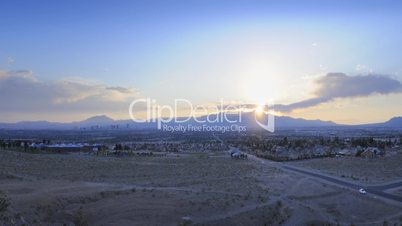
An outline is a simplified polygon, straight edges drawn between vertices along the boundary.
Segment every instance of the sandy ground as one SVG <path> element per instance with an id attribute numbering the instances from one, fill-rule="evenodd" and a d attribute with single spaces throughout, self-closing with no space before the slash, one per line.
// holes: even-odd
<path id="1" fill-rule="evenodd" d="M 273 166 L 260 164 L 251 160 L 234 160 L 229 158 L 226 153 L 208 154 L 185 154 L 178 157 L 127 157 L 123 158 L 101 157 L 73 154 L 33 154 L 5 151 L 0 151 L 0 190 L 5 192 L 11 201 L 11 205 L 6 212 L 0 213 L 0 225 L 164 225 L 185 225 L 190 222 L 195 225 L 313 225 L 332 224 L 351 225 L 382 225 L 384 220 L 393 223 L 402 223 L 402 208 L 368 196 L 363 196 L 354 191 L 327 184 L 320 181 L 281 171 Z"/>
<path id="2" fill-rule="evenodd" d="M 372 184 L 389 182 L 402 179 L 402 152 L 395 155 L 386 157 L 380 157 L 372 159 L 353 157 L 344 157 L 332 158 L 316 159 L 296 161 L 289 162 L 290 165 L 300 166 L 321 171 L 330 174 L 344 178 L 349 180 Z"/>

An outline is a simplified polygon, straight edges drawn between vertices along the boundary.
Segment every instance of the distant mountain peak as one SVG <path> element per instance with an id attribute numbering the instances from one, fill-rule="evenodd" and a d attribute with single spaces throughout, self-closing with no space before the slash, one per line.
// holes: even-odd
<path id="1" fill-rule="evenodd" d="M 62 129 L 85 128 L 89 128 L 93 127 L 100 128 L 110 128 L 115 125 L 122 126 L 119 128 L 156 128 L 154 123 L 135 123 L 129 120 L 115 120 L 105 115 L 97 115 L 82 121 L 78 121 L 70 123 L 66 123 L 42 121 L 25 121 L 14 123 L 0 123 L 0 129 Z M 345 126 L 345 125 L 337 124 L 331 121 L 323 121 L 318 119 L 314 120 L 310 120 L 301 118 L 294 118 L 287 116 L 275 116 L 275 124 L 277 128 L 290 128 L 313 127 L 322 127 Z M 357 125 L 351 127 L 384 127 L 402 129 L 402 117 L 398 116 L 392 118 L 386 122 L 380 123 Z M 254 112 L 252 113 L 246 113 L 241 115 L 241 124 L 246 126 L 249 128 L 260 128 L 256 123 Z M 231 120 L 237 120 L 237 114 L 229 115 L 225 115 Z M 267 122 L 266 116 L 258 120 L 262 122 Z M 226 122 L 216 123 L 220 125 L 225 125 Z M 191 121 L 187 123 L 195 123 Z M 132 126 L 127 126 L 132 123 Z"/>
<path id="2" fill-rule="evenodd" d="M 389 120 L 383 124 L 386 126 L 397 127 L 402 127 L 402 117 L 400 116 L 396 117 L 394 117 Z"/>
<path id="3" fill-rule="evenodd" d="M 98 116 L 94 116 L 87 119 L 83 121 L 80 122 L 82 123 L 86 123 L 101 124 L 114 123 L 115 121 L 115 120 L 105 115 L 96 115 Z"/>

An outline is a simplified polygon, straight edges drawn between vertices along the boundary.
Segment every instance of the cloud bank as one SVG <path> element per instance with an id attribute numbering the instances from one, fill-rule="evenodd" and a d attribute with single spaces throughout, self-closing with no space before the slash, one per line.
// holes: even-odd
<path id="1" fill-rule="evenodd" d="M 35 77 L 31 71 L 22 70 L 20 71 L 0 71 L 0 113 L 24 112 L 27 113 L 61 113 L 66 114 L 74 112 L 80 112 L 97 113 L 108 112 L 127 111 L 128 105 L 132 100 L 138 96 L 137 90 L 120 87 L 110 87 L 103 85 L 97 85 L 91 84 L 81 81 L 70 81 L 64 80 L 49 82 L 40 81 Z"/>
<path id="2" fill-rule="evenodd" d="M 372 74 L 364 76 L 349 76 L 343 73 L 330 73 L 325 76 L 316 80 L 315 82 L 317 89 L 312 93 L 315 97 L 298 102 L 286 105 L 275 105 L 275 110 L 282 112 L 290 112 L 296 109 L 299 109 L 311 107 L 324 103 L 332 101 L 338 98 L 346 98 L 365 97 L 376 94 L 381 94 L 402 93 L 402 84 L 397 80 L 381 75 Z"/>

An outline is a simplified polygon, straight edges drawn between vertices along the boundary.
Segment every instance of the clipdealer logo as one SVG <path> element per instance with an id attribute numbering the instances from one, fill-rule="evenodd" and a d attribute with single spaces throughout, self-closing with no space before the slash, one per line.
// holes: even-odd
<path id="1" fill-rule="evenodd" d="M 272 133 L 275 131 L 275 120 L 274 111 L 268 107 L 274 104 L 255 105 L 245 104 L 225 104 L 221 98 L 219 105 L 193 105 L 188 99 L 174 99 L 174 106 L 166 105 L 158 105 L 155 99 L 147 98 L 133 100 L 129 107 L 128 112 L 132 121 L 138 123 L 156 123 L 157 129 L 172 132 L 223 132 L 221 133 L 232 131 L 242 132 L 247 130 L 246 126 L 242 124 L 242 113 L 249 111 L 255 111 L 254 119 L 257 125 L 263 129 Z M 183 105 L 187 112 L 186 116 L 182 117 L 178 117 L 180 109 L 183 109 Z M 139 112 L 145 113 L 145 117 L 140 118 L 135 115 Z M 267 109 L 270 109 L 269 114 Z"/>

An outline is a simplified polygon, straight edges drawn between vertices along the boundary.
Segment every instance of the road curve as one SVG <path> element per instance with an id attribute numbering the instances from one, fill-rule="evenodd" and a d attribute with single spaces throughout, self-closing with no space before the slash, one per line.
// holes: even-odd
<path id="1" fill-rule="evenodd" d="M 389 188 L 393 188 L 397 186 L 402 186 L 402 183 L 392 184 L 385 186 L 365 186 L 345 181 L 341 180 L 328 176 L 327 176 L 298 168 L 292 167 L 287 165 L 281 164 L 282 166 L 281 168 L 299 173 L 307 175 L 313 177 L 328 181 L 335 184 L 357 190 L 361 188 L 365 189 L 367 192 L 378 196 L 384 198 L 388 199 L 402 203 L 402 197 L 384 192 L 383 190 L 385 190 Z"/>
<path id="2" fill-rule="evenodd" d="M 313 178 L 317 178 L 334 184 L 352 189 L 356 191 L 361 188 L 365 189 L 368 193 L 373 194 L 379 197 L 398 202 L 402 204 L 402 196 L 399 196 L 384 192 L 386 190 L 402 186 L 402 181 L 387 184 L 383 185 L 375 185 L 371 186 L 363 185 L 357 183 L 349 182 L 344 180 L 338 179 L 332 176 L 326 175 L 322 173 L 314 172 L 297 167 L 292 166 L 282 163 L 276 162 L 269 160 L 260 158 L 249 154 L 249 157 L 255 160 L 264 162 L 268 162 L 272 165 L 284 170 L 290 171 L 306 175 Z"/>

